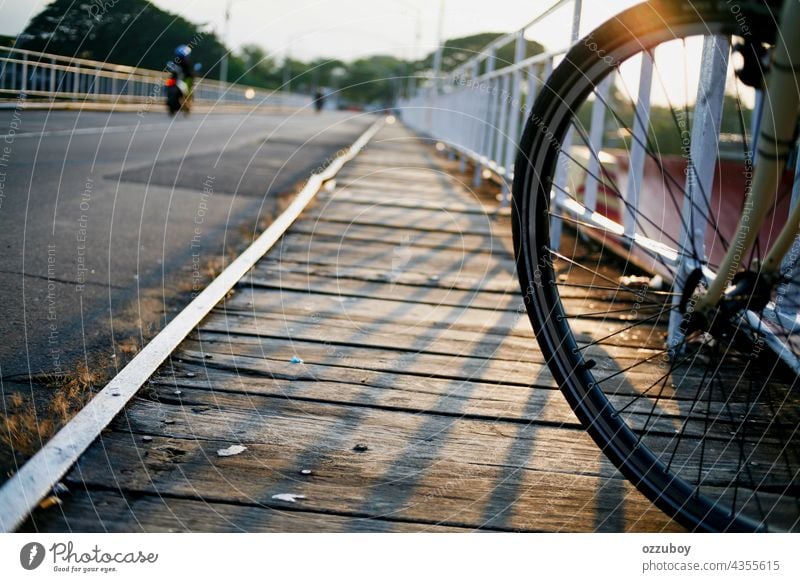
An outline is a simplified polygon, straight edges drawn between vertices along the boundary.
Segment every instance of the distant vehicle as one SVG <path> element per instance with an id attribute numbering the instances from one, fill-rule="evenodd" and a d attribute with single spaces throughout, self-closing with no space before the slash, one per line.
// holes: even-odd
<path id="1" fill-rule="evenodd" d="M 314 91 L 313 97 L 314 109 L 318 113 L 323 109 L 325 101 L 326 95 L 325 91 L 321 90 L 322 89 L 318 89 Z"/>

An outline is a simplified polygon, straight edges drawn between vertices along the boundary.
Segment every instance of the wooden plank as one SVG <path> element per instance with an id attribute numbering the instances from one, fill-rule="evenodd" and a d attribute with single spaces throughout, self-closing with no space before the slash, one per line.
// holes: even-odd
<path id="1" fill-rule="evenodd" d="M 532 334 L 528 336 L 505 335 L 500 333 L 479 334 L 453 326 L 439 329 L 409 325 L 401 321 L 390 320 L 370 323 L 359 321 L 342 314 L 325 317 L 325 325 L 320 325 L 320 318 L 312 314 L 284 314 L 251 311 L 245 313 L 228 309 L 225 314 L 216 314 L 205 321 L 199 330 L 231 335 L 234 339 L 238 336 L 256 336 L 266 338 L 284 338 L 322 343 L 326 345 L 348 346 L 357 344 L 380 349 L 456 356 L 460 355 L 514 361 L 524 361 L 543 364 L 545 361 Z M 600 370 L 613 368 L 612 358 L 620 364 L 637 362 L 645 355 L 657 355 L 660 351 L 625 346 L 586 350 L 589 356 L 596 358 Z"/>
<path id="2" fill-rule="evenodd" d="M 406 168 L 402 167 L 394 169 L 390 166 L 384 168 L 380 171 L 358 174 L 358 168 L 353 169 L 353 174 L 340 176 L 336 181 L 340 189 L 348 189 L 352 186 L 373 189 L 382 193 L 387 187 L 391 189 L 401 189 L 410 194 L 422 194 L 433 191 L 434 195 L 450 194 L 452 200 L 465 199 L 464 190 L 450 176 L 437 169 L 425 168 Z"/>
<path id="3" fill-rule="evenodd" d="M 510 334 L 531 338 L 532 334 L 527 314 L 521 311 L 501 310 L 431 304 L 422 301 L 426 293 L 426 288 L 416 289 L 421 301 L 411 302 L 342 295 L 326 295 L 285 290 L 275 290 L 240 286 L 237 293 L 226 301 L 227 312 L 243 317 L 251 313 L 266 313 L 296 315 L 310 315 L 320 320 L 332 317 L 347 317 L 357 321 L 378 323 L 393 322 L 432 329 L 455 327 L 481 334 L 505 335 Z M 634 351 L 641 348 L 664 350 L 663 341 L 659 334 L 647 333 L 643 330 L 634 330 L 629 334 L 608 340 L 608 345 L 619 345 Z M 601 325 L 592 320 L 575 320 L 573 327 L 579 340 L 595 338 L 599 332 L 611 333 L 632 324 L 628 322 L 607 321 Z M 637 341 L 638 345 L 631 347 L 631 340 Z M 606 348 L 606 344 L 597 348 Z"/>
<path id="4" fill-rule="evenodd" d="M 349 298 L 368 298 L 446 306 L 524 312 L 524 307 L 520 293 L 501 294 L 480 292 L 477 288 L 472 290 L 452 289 L 442 286 L 428 286 L 423 292 L 416 286 L 403 284 L 393 281 L 387 284 L 385 278 L 369 280 L 355 286 L 348 280 L 314 273 L 302 274 L 295 271 L 281 272 L 279 277 L 265 275 L 260 271 L 255 271 L 242 283 L 241 287 L 272 289 L 330 295 Z M 607 322 L 633 322 L 641 319 L 643 311 L 645 316 L 654 313 L 655 307 L 643 306 L 634 303 L 618 301 L 612 304 L 603 302 L 593 305 L 584 300 L 565 299 L 563 303 L 567 311 L 581 317 Z"/>
<path id="5" fill-rule="evenodd" d="M 256 336 L 266 338 L 286 338 L 291 340 L 308 341 L 340 346 L 361 345 L 378 349 L 459 356 L 459 355 L 517 361 L 544 362 L 534 338 L 512 336 L 504 337 L 500 334 L 482 335 L 452 327 L 438 330 L 426 328 L 417 334 L 414 328 L 400 322 L 396 323 L 367 324 L 344 317 L 325 318 L 325 324 L 321 326 L 319 318 L 303 314 L 292 315 L 265 313 L 251 314 L 245 317 L 230 313 L 208 318 L 199 329 L 203 332 L 214 332 L 232 336 Z M 224 341 L 225 337 L 219 337 L 217 341 Z"/>
<path id="6" fill-rule="evenodd" d="M 312 401 L 409 412 L 413 414 L 436 414 L 461 418 L 481 418 L 498 421 L 569 425 L 573 428 L 580 428 L 571 409 L 555 388 L 531 390 L 512 385 L 469 382 L 436 378 L 425 378 L 388 372 L 379 373 L 349 368 L 340 368 L 307 364 L 299 378 L 274 377 L 253 373 L 248 369 L 237 369 L 223 365 L 231 359 L 221 358 L 212 365 L 208 358 L 199 361 L 184 353 L 185 359 L 174 363 L 173 371 L 165 371 L 151 380 L 150 388 L 159 400 L 174 400 L 176 391 L 185 388 Z"/>
<path id="7" fill-rule="evenodd" d="M 446 194 L 432 195 L 429 191 L 411 193 L 402 188 L 383 188 L 380 194 L 376 193 L 374 187 L 366 187 L 356 182 L 321 199 L 327 206 L 344 202 L 370 207 L 378 204 L 383 207 L 392 207 L 408 209 L 420 209 L 438 212 L 487 215 L 487 209 L 483 205 L 466 200 L 462 200 Z"/>
<path id="8" fill-rule="evenodd" d="M 426 270 L 430 274 L 455 273 L 491 277 L 497 273 L 514 273 L 514 259 L 504 253 L 471 252 L 459 249 L 457 240 L 452 241 L 453 249 L 437 249 L 435 253 L 425 247 L 418 247 L 409 241 L 398 244 L 386 243 L 372 243 L 368 245 L 351 245 L 343 246 L 343 241 L 331 242 L 313 237 L 302 239 L 298 237 L 284 241 L 276 251 L 273 258 L 298 262 L 312 256 L 315 263 L 344 264 L 382 264 L 393 271 L 408 270 Z"/>
<path id="9" fill-rule="evenodd" d="M 175 390 L 190 388 L 339 404 L 388 409 L 416 414 L 434 414 L 489 419 L 501 422 L 521 422 L 578 426 L 571 409 L 554 388 L 538 387 L 533 389 L 504 385 L 411 376 L 393 372 L 367 372 L 357 368 L 322 366 L 306 362 L 295 378 L 277 373 L 273 377 L 249 367 L 235 367 L 238 359 L 206 353 L 202 359 L 193 358 L 188 354 L 169 371 L 153 379 L 150 385 L 160 399 L 173 399 Z M 661 434 L 673 437 L 678 429 L 686 437 L 696 437 L 708 433 L 709 438 L 728 440 L 729 431 L 735 428 L 727 418 L 732 414 L 734 419 L 750 410 L 750 422 L 754 429 L 771 421 L 768 411 L 751 410 L 746 403 L 726 401 L 721 394 L 711 403 L 687 412 L 686 401 L 675 400 L 669 390 L 664 395 L 657 410 L 653 410 L 651 401 L 644 399 L 633 400 L 636 390 L 621 391 L 610 399 L 617 408 L 626 407 L 626 420 L 634 430 L 647 429 L 649 435 Z M 707 414 L 718 419 L 709 432 Z"/>
<path id="10" fill-rule="evenodd" d="M 80 489 L 69 496 L 70 512 L 66 514 L 57 510 L 36 511 L 32 519 L 21 528 L 21 532 L 84 533 L 165 533 L 192 532 L 232 533 L 236 532 L 333 533 L 350 531 L 367 532 L 462 532 L 470 529 L 398 520 L 351 516 L 305 511 L 293 511 L 289 508 L 255 504 L 218 503 L 206 498 L 172 498 L 161 495 L 150 495 L 137 492 L 116 492 Z"/>
<path id="11" fill-rule="evenodd" d="M 518 280 L 514 274 L 501 272 L 493 274 L 491 278 L 467 276 L 460 273 L 449 273 L 433 274 L 400 269 L 391 270 L 386 261 L 373 265 L 346 265 L 344 259 L 332 265 L 327 261 L 316 265 L 312 256 L 301 262 L 288 260 L 285 256 L 281 261 L 267 257 L 254 267 L 253 272 L 268 279 L 279 277 L 284 273 L 294 273 L 312 276 L 328 277 L 340 280 L 367 281 L 453 290 L 476 291 L 483 293 L 499 293 L 511 297 L 522 297 Z M 570 313 L 580 313 L 607 310 L 632 309 L 638 301 L 634 290 L 612 294 L 601 292 L 588 294 L 586 288 L 574 289 L 566 287 L 561 289 L 561 299 L 575 299 L 570 308 Z"/>
<path id="12" fill-rule="evenodd" d="M 302 221 L 294 226 L 286 238 L 290 240 L 310 237 L 328 241 L 340 241 L 344 244 L 349 244 L 365 242 L 381 242 L 385 244 L 412 244 L 421 248 L 440 249 L 453 244 L 454 239 L 452 234 L 433 232 L 421 232 L 416 230 L 392 229 L 379 226 L 351 225 L 344 229 L 337 223 Z M 511 248 L 506 242 L 496 237 L 488 238 L 482 235 L 466 235 L 459 235 L 456 241 L 457 249 L 472 252 L 484 252 L 505 254 L 509 257 L 513 256 Z"/>
<path id="13" fill-rule="evenodd" d="M 249 336 L 225 336 L 200 332 L 198 340 L 187 340 L 183 349 L 187 352 L 214 354 L 215 366 L 225 356 L 230 356 L 237 360 L 236 365 L 255 365 L 263 373 L 294 374 L 298 366 L 290 362 L 294 358 L 299 357 L 308 362 L 327 366 L 350 367 L 366 370 L 411 374 L 416 376 L 496 383 L 505 383 L 522 386 L 537 385 L 553 386 L 553 380 L 549 369 L 545 366 L 524 361 L 503 360 L 454 355 L 446 355 L 375 349 L 355 344 L 337 348 L 314 342 L 305 342 L 291 339 L 261 338 Z"/>
<path id="14" fill-rule="evenodd" d="M 305 214 L 306 221 L 323 221 L 362 225 L 383 226 L 389 228 L 403 228 L 411 230 L 472 234 L 491 236 L 492 228 L 492 217 L 487 215 L 434 213 L 428 210 L 399 209 L 388 206 L 377 206 L 367 211 L 363 205 L 343 202 L 329 205 L 319 204 Z"/>
<path id="15" fill-rule="evenodd" d="M 322 276 L 334 277 L 341 280 L 391 282 L 422 287 L 439 287 L 464 290 L 478 290 L 488 293 L 519 294 L 519 283 L 515 276 L 508 273 L 498 273 L 490 278 L 478 276 L 467 276 L 461 273 L 443 273 L 415 272 L 403 269 L 393 271 L 385 265 L 345 265 L 340 262 L 334 265 L 327 263 L 316 264 L 312 259 L 296 263 L 285 259 L 279 260 L 268 257 L 255 267 L 254 272 L 270 275 L 286 272 L 311 273 Z"/>

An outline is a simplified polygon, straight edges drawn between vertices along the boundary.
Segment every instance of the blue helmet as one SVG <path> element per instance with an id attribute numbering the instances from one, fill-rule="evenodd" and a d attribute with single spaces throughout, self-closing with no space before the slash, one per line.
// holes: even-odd
<path id="1" fill-rule="evenodd" d="M 176 56 L 181 57 L 187 57 L 189 56 L 191 52 L 191 48 L 188 46 L 184 44 L 178 46 L 175 50 L 175 52 Z"/>

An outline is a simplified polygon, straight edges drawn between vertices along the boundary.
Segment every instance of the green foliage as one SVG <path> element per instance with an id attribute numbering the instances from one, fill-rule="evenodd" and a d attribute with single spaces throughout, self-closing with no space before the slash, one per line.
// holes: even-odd
<path id="1" fill-rule="evenodd" d="M 358 101 L 364 103 L 371 103 L 383 106 L 389 106 L 402 91 L 407 82 L 409 71 L 409 63 L 386 55 L 355 60 L 348 66 L 346 76 L 343 80 L 342 87 L 342 97 L 349 101 Z"/>
<path id="2" fill-rule="evenodd" d="M 281 68 L 272 57 L 271 57 L 259 46 L 254 44 L 250 44 L 242 47 L 238 58 L 232 56 L 231 60 L 235 59 L 241 61 L 242 73 L 240 77 L 234 77 L 229 74 L 229 80 L 244 84 L 269 88 L 276 88 L 280 86 L 282 82 Z"/>
<path id="3" fill-rule="evenodd" d="M 203 64 L 203 72 L 214 77 L 225 48 L 215 35 L 181 17 L 159 9 L 146 0 L 120 0 L 102 3 L 85 0 L 54 0 L 32 19 L 19 38 L 19 45 L 28 49 L 160 70 L 172 56 L 175 47 L 181 44 L 192 45 L 194 62 Z M 240 60 L 233 58 L 229 65 L 230 76 L 235 78 L 244 71 Z"/>

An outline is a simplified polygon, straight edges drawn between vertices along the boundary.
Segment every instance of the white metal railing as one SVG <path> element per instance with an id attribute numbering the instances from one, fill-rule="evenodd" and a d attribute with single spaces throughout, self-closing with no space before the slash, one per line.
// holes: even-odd
<path id="1" fill-rule="evenodd" d="M 74 100 L 105 101 L 127 103 L 150 103 L 162 99 L 164 79 L 169 75 L 166 71 L 159 71 L 27 50 L 5 46 L 0 48 L 0 97 L 14 97 L 23 94 L 27 96 L 55 100 Z M 310 106 L 311 98 L 300 94 L 278 91 L 272 91 L 201 78 L 196 81 L 193 96 L 195 101 L 210 103 L 242 103 L 294 108 Z"/>
<path id="2" fill-rule="evenodd" d="M 462 171 L 469 160 L 474 166 L 474 187 L 487 178 L 499 178 L 503 185 L 500 207 L 508 205 L 518 141 L 539 90 L 559 60 L 579 40 L 584 4 L 581 0 L 559 0 L 539 16 L 518 30 L 498 38 L 449 74 L 420 87 L 415 95 L 398 103 L 398 111 L 404 122 L 416 132 L 441 142 L 460 158 Z M 606 133 L 606 106 L 610 89 L 618 80 L 618 70 L 596 87 L 589 126 L 581 144 L 573 143 L 573 129 L 568 130 L 562 149 L 574 155 L 581 150 L 586 164 L 577 180 L 568 174 L 570 165 L 564 155 L 558 166 L 550 202 L 557 210 L 551 219 L 551 246 L 557 251 L 560 244 L 563 216 L 570 216 L 602 233 L 613 234 L 633 245 L 664 278 L 680 286 L 686 276 L 702 265 L 662 241 L 648 239 L 637 219 L 644 184 L 647 140 L 654 75 L 654 58 L 648 53 L 641 58 L 638 83 L 629 96 L 634 108 L 634 121 L 626 153 L 628 160 L 627 176 L 620 189 L 622 211 L 616 222 L 596 210 L 602 152 Z M 697 93 L 692 118 L 691 153 L 691 177 L 687 172 L 679 236 L 681 247 L 698 249 L 700 258 L 705 254 L 705 229 L 697 228 L 690 233 L 686 225 L 706 225 L 711 204 L 710 195 L 720 148 L 720 119 L 723 107 L 730 49 L 727 39 L 708 35 L 703 42 Z M 570 40 L 569 46 L 526 57 L 526 41 L 531 29 L 556 11 L 568 9 L 572 9 L 571 29 L 562 35 Z M 800 330 L 800 315 L 796 310 L 785 315 L 771 302 L 763 313 L 765 317 L 781 317 L 786 330 Z M 772 348 L 800 374 L 800 359 L 762 328 Z M 497 50 L 515 43 L 514 61 L 498 67 Z M 669 344 L 675 344 L 680 314 L 676 309 L 671 314 Z M 754 114 L 749 149 L 754 158 L 756 151 L 758 114 Z M 568 196 L 570 182 L 584 185 L 581 199 Z M 800 183 L 796 178 L 791 206 L 800 203 Z M 763 96 L 756 90 L 754 111 L 758 112 Z M 748 311 L 746 316 L 758 324 L 762 318 Z M 620 249 L 630 259 L 635 257 L 624 244 Z M 800 158 L 798 154 L 795 178 L 800 175 Z M 716 274 L 704 266 L 707 277 L 713 279 Z"/>

